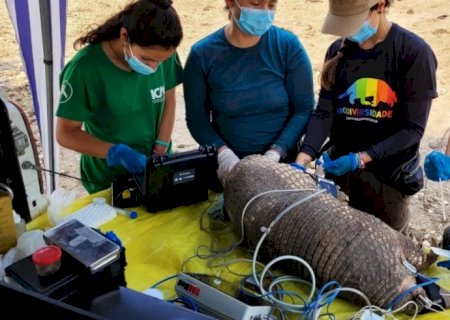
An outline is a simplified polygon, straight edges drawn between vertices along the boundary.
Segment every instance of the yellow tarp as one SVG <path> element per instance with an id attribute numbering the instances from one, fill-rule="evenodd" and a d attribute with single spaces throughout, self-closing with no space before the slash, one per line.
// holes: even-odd
<path id="1" fill-rule="evenodd" d="M 101 227 L 101 231 L 105 232 L 111 230 L 115 232 L 126 249 L 126 257 L 128 264 L 126 268 L 126 281 L 129 288 L 140 291 L 147 289 L 161 280 L 178 273 L 184 261 L 197 253 L 199 246 L 210 247 L 213 240 L 218 237 L 200 229 L 200 222 L 203 212 L 211 203 L 206 202 L 155 214 L 147 213 L 144 208 L 135 208 L 139 215 L 137 219 L 133 220 L 121 215 Z M 213 274 L 232 281 L 236 279 L 225 267 L 209 268 L 205 259 L 193 258 L 185 264 L 185 271 Z M 331 304 L 330 312 L 334 314 L 337 319 L 346 319 L 360 309 L 356 305 L 337 299 Z M 433 266 L 428 269 L 426 274 L 440 279 L 438 283 L 444 287 L 450 288 L 450 271 Z M 92 202 L 95 197 L 103 197 L 108 200 L 111 198 L 110 189 L 76 201 L 70 209 L 72 212 Z M 28 230 L 37 229 L 45 230 L 51 225 L 45 214 L 32 221 L 27 225 Z M 157 288 L 163 291 L 166 300 L 175 297 L 174 289 L 175 279 L 160 284 Z M 417 316 L 419 320 L 431 320 L 450 319 L 450 311 L 443 313 L 433 313 Z M 250 270 L 249 264 L 241 263 L 230 267 L 234 271 L 249 274 Z M 241 251 L 233 254 L 227 259 L 244 257 L 245 253 Z M 223 243 L 231 240 L 229 233 L 219 237 Z M 405 314 L 396 314 L 397 319 L 411 319 Z M 208 254 L 208 250 L 202 249 L 199 253 Z"/>

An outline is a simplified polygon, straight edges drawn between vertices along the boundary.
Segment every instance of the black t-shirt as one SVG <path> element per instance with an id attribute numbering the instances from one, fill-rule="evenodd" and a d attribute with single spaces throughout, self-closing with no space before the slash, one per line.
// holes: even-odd
<path id="1" fill-rule="evenodd" d="M 318 105 L 311 119 L 301 150 L 313 157 L 317 157 L 325 140 L 330 137 L 330 145 L 334 146 L 333 158 L 352 152 L 366 151 L 374 160 L 367 165 L 367 169 L 388 177 L 400 166 L 418 154 L 420 141 L 424 133 L 433 97 L 437 97 L 436 86 L 436 75 L 437 61 L 431 48 L 423 39 L 397 25 L 393 24 L 386 38 L 369 50 L 363 50 L 356 43 L 346 40 L 346 49 L 337 66 L 335 85 L 331 91 L 321 90 Z M 327 51 L 326 60 L 335 56 L 342 45 L 342 38 L 333 43 Z"/>

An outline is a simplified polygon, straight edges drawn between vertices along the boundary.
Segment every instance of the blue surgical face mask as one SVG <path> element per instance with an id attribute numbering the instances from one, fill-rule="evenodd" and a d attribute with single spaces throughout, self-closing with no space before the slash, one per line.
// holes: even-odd
<path id="1" fill-rule="evenodd" d="M 360 30 L 355 34 L 347 37 L 350 40 L 359 44 L 361 44 L 365 42 L 376 34 L 378 29 L 378 21 L 376 26 L 372 27 L 370 24 L 370 19 L 364 22 Z"/>
<path id="2" fill-rule="evenodd" d="M 240 9 L 240 16 L 238 21 L 233 14 L 233 18 L 241 30 L 245 33 L 254 36 L 261 36 L 272 26 L 275 15 L 275 10 L 252 9 L 254 8 L 241 7 L 237 1 L 235 0 L 236 4 Z"/>
<path id="3" fill-rule="evenodd" d="M 125 60 L 134 71 L 144 75 L 149 75 L 153 73 L 158 69 L 156 68 L 152 68 L 141 61 L 136 57 L 134 55 L 131 48 L 131 46 L 129 43 L 130 54 L 131 52 L 131 57 L 128 56 L 124 47 L 124 56 Z"/>

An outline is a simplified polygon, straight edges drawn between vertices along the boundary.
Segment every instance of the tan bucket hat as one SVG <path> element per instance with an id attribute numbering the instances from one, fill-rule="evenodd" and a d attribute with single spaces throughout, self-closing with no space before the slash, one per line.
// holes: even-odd
<path id="1" fill-rule="evenodd" d="M 346 37 L 357 33 L 366 19 L 370 8 L 377 4 L 379 0 L 329 0 L 329 11 L 322 28 L 323 33 Z"/>

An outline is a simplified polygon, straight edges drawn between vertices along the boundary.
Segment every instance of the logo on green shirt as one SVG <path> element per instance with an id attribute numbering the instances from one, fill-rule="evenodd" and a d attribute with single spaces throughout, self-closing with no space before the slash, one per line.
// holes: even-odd
<path id="1" fill-rule="evenodd" d="M 160 86 L 160 87 L 154 89 L 150 89 L 150 93 L 152 98 L 152 102 L 155 103 L 163 102 L 164 100 L 165 88 L 164 86 Z"/>
<path id="2" fill-rule="evenodd" d="M 64 80 L 61 87 L 60 94 L 60 103 L 64 103 L 70 100 L 73 94 L 73 89 L 69 82 L 66 80 Z"/>

